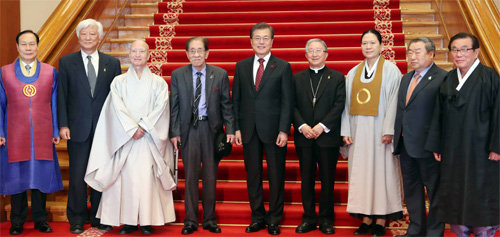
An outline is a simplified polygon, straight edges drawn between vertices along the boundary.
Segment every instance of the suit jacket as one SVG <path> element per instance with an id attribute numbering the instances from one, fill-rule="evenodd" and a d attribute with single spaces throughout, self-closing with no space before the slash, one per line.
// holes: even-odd
<path id="1" fill-rule="evenodd" d="M 404 133 L 404 144 L 407 151 L 410 156 L 416 158 L 432 157 L 432 153 L 423 149 L 427 138 L 437 96 L 439 92 L 439 88 L 445 77 L 447 72 L 434 64 L 421 79 L 417 86 L 414 90 L 407 105 L 406 104 L 407 91 L 415 71 L 411 71 L 403 76 L 401 82 L 399 89 L 397 111 L 395 124 L 394 145 L 394 154 L 401 153 L 399 141 Z"/>
<path id="2" fill-rule="evenodd" d="M 232 105 L 230 100 L 229 79 L 226 71 L 219 67 L 206 64 L 205 87 L 205 91 L 208 121 L 212 135 L 213 136 L 225 126 L 225 130 L 227 134 L 234 134 L 234 121 L 232 111 Z M 193 84 L 192 65 L 188 64 L 173 71 L 171 76 L 170 113 L 170 128 L 169 137 L 175 137 L 180 136 L 182 141 L 188 140 L 188 133 L 192 123 L 192 108 L 194 100 Z"/>
<path id="3" fill-rule="evenodd" d="M 292 118 L 294 98 L 293 94 L 292 71 L 289 63 L 272 55 L 270 57 L 259 86 L 258 91 L 256 91 L 253 77 L 253 70 L 254 56 L 243 60 L 236 64 L 235 73 L 233 83 L 233 103 L 235 119 L 235 129 L 241 131 L 243 143 L 248 143 L 253 135 L 258 135 L 262 142 L 267 143 L 275 143 L 277 137 L 280 132 L 289 133 Z M 256 130 L 257 134 L 252 133 Z"/>
<path id="4" fill-rule="evenodd" d="M 308 139 L 297 129 L 303 124 L 308 124 L 312 129 L 316 124 L 321 123 L 330 129 L 329 133 L 322 133 L 316 140 L 317 145 L 321 147 L 339 147 L 341 144 L 340 130 L 341 116 L 345 106 L 346 89 L 345 88 L 345 79 L 343 74 L 337 71 L 330 69 L 325 66 L 321 82 L 319 86 L 316 98 L 317 100 L 315 106 L 312 105 L 313 95 L 310 83 L 310 69 L 307 69 L 294 75 L 295 97 L 295 105 L 293 123 L 296 130 L 294 134 L 294 141 L 296 146 L 312 146 L 314 139 Z"/>
<path id="5" fill-rule="evenodd" d="M 121 73 L 120 61 L 112 56 L 99 52 L 99 62 L 98 75 L 94 92 L 94 96 L 91 95 L 90 86 L 81 53 L 80 51 L 66 55 L 61 58 L 59 64 L 58 104 L 58 117 L 59 127 L 69 127 L 71 134 L 71 141 L 82 142 L 86 140 L 90 134 L 94 133 L 103 104 L 109 92 L 112 80 Z"/>

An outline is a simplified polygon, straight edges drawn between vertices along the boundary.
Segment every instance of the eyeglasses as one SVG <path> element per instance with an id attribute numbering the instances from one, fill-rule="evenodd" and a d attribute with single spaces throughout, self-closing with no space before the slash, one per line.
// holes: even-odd
<path id="1" fill-rule="evenodd" d="M 311 55 L 315 53 L 317 54 L 321 54 L 323 52 L 327 52 L 326 50 L 317 48 L 318 49 L 309 49 L 307 50 L 307 54 Z"/>
<path id="2" fill-rule="evenodd" d="M 455 49 L 451 49 L 451 53 L 455 54 L 459 54 L 457 53 L 460 52 L 463 54 L 465 54 L 469 52 L 470 51 L 474 50 L 474 48 L 465 48 L 459 49 L 453 48 Z"/>
<path id="3" fill-rule="evenodd" d="M 206 51 L 203 49 L 190 49 L 188 52 L 189 54 L 194 55 L 197 53 L 200 54 L 204 53 Z"/>
<path id="4" fill-rule="evenodd" d="M 268 42 L 270 39 L 270 38 L 266 36 L 267 37 L 261 37 L 257 36 L 251 39 L 255 40 L 253 41 L 260 42 L 262 39 L 264 42 Z"/>

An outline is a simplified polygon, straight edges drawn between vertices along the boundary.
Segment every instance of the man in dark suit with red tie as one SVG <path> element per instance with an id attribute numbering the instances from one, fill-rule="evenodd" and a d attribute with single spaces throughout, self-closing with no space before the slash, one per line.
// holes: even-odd
<path id="1" fill-rule="evenodd" d="M 121 73 L 120 60 L 98 51 L 98 45 L 103 36 L 102 24 L 92 19 L 87 19 L 80 22 L 77 26 L 76 31 L 81 50 L 67 55 L 61 58 L 59 63 L 58 110 L 59 125 L 61 138 L 68 140 L 69 168 L 69 184 L 67 210 L 67 215 L 70 225 L 70 231 L 75 234 L 82 233 L 84 224 L 90 219 L 91 227 L 97 227 L 103 230 L 111 230 L 112 226 L 101 225 L 100 220 L 95 217 L 100 201 L 101 193 L 92 189 L 90 194 L 91 208 L 89 214 L 87 208 L 87 184 L 83 181 L 86 170 L 94 134 L 102 106 L 109 92 L 112 80 Z"/>
<path id="2" fill-rule="evenodd" d="M 332 224 L 334 220 L 334 192 L 335 172 L 341 139 L 340 132 L 341 116 L 344 109 L 346 93 L 344 74 L 326 67 L 325 63 L 328 56 L 326 43 L 322 40 L 316 38 L 308 41 L 306 45 L 306 56 L 310 67 L 294 75 L 295 95 L 295 104 L 293 124 L 296 130 L 294 134 L 294 141 L 300 164 L 302 201 L 304 212 L 301 225 L 296 228 L 296 233 L 305 233 L 316 229 L 318 223 L 321 232 L 325 234 L 335 234 Z M 316 166 L 319 170 L 319 177 L 321 181 L 321 192 L 319 202 L 319 215 L 316 215 L 315 202 L 315 188 Z"/>
<path id="3" fill-rule="evenodd" d="M 280 234 L 279 224 L 283 215 L 284 201 L 284 186 L 286 151 L 291 122 L 293 107 L 293 94 L 292 71 L 289 63 L 272 55 L 270 51 L 272 46 L 274 34 L 273 28 L 266 23 L 258 23 L 251 28 L 250 35 L 250 41 L 255 55 L 241 61 L 236 64 L 232 93 L 235 119 L 235 138 L 237 146 L 243 144 L 244 158 L 247 175 L 247 185 L 252 213 L 252 224 L 246 228 L 246 232 L 255 232 L 265 228 L 267 223 L 269 233 L 275 235 Z M 270 191 L 269 198 L 269 210 L 267 214 L 264 206 L 262 182 L 262 163 L 264 150 L 268 166 L 269 186 Z"/>

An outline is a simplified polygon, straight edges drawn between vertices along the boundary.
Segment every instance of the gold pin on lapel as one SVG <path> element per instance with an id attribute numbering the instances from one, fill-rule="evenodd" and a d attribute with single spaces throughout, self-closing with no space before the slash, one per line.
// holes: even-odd
<path id="1" fill-rule="evenodd" d="M 212 75 L 211 74 L 210 79 L 213 79 L 215 77 Z"/>
<path id="2" fill-rule="evenodd" d="M 329 74 L 328 79 L 330 79 L 330 75 Z"/>
<path id="3" fill-rule="evenodd" d="M 104 68 L 103 71 L 106 72 L 106 68 Z"/>
<path id="4" fill-rule="evenodd" d="M 429 75 L 428 80 L 431 80 L 432 78 L 432 76 L 430 76 Z"/>

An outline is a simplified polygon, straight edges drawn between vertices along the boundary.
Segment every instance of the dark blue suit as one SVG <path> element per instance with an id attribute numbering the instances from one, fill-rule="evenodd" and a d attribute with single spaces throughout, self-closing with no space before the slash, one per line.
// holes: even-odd
<path id="1" fill-rule="evenodd" d="M 395 124 L 394 147 L 394 154 L 400 154 L 400 162 L 403 179 L 404 195 L 410 219 L 410 223 L 407 232 L 410 235 L 423 236 L 427 235 L 436 236 L 442 236 L 444 229 L 444 223 L 438 222 L 436 209 L 437 203 L 435 200 L 437 187 L 439 182 L 439 162 L 435 161 L 432 152 L 424 150 L 424 147 L 432 118 L 435 103 L 439 88 L 447 72 L 433 64 L 426 74 L 421 77 L 420 81 L 414 90 L 407 104 L 406 103 L 407 92 L 415 71 L 411 71 L 403 76 L 399 89 L 397 111 Z M 424 186 L 426 187 L 428 196 L 430 201 L 430 207 L 428 220 L 426 221 L 425 195 Z"/>
<path id="2" fill-rule="evenodd" d="M 94 95 L 92 96 L 82 56 L 80 51 L 66 55 L 61 58 L 59 64 L 59 69 L 60 75 L 58 90 L 58 111 L 59 127 L 69 127 L 71 140 L 68 140 L 69 165 L 69 188 L 68 195 L 67 216 L 70 224 L 77 224 L 82 225 L 88 220 L 87 203 L 87 186 L 84 181 L 84 177 L 86 170 L 94 133 L 103 104 L 109 92 L 111 83 L 114 77 L 121 74 L 121 69 L 119 60 L 111 56 L 99 52 L 99 65 L 96 71 L 98 71 Z M 90 220 L 93 225 L 99 224 L 99 220 L 95 218 L 100 199 L 100 193 L 92 189 L 91 192 L 91 204 Z"/>

